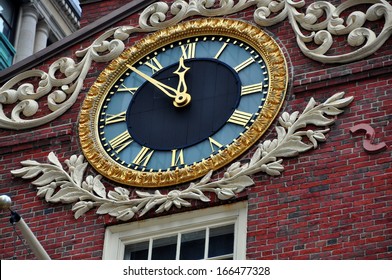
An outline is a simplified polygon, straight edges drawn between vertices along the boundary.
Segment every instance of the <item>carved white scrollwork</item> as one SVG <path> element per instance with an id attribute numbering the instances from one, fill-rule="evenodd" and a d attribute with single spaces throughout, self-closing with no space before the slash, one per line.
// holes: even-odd
<path id="1" fill-rule="evenodd" d="M 76 52 L 76 56 L 82 59 L 77 63 L 71 58 L 61 58 L 51 64 L 47 73 L 40 70 L 30 70 L 16 76 L 3 85 L 0 89 L 0 128 L 17 130 L 31 128 L 50 122 L 60 116 L 74 104 L 82 88 L 92 62 L 108 62 L 119 56 L 125 49 L 124 41 L 132 34 L 143 32 L 152 32 L 175 24 L 192 16 L 224 16 L 237 13 L 251 7 L 255 7 L 254 20 L 259 26 L 269 26 L 282 22 L 287 17 L 296 35 L 298 46 L 305 55 L 314 60 L 324 63 L 345 63 L 361 59 L 376 52 L 392 34 L 392 5 L 385 0 L 349 0 L 336 7 L 326 1 L 317 1 L 309 5 L 304 13 L 299 11 L 305 6 L 305 1 L 281 0 L 187 0 L 178 0 L 169 5 L 164 2 L 157 2 L 144 9 L 139 18 L 139 26 L 122 26 L 110 29 L 100 36 L 87 48 Z M 358 48 L 348 53 L 329 55 L 333 42 L 333 36 L 347 35 L 347 44 Z M 384 18 L 384 26 L 379 34 L 364 26 L 367 21 L 374 21 Z M 354 11 L 344 20 L 341 15 L 347 10 L 363 4 L 371 5 L 366 12 Z M 313 49 L 308 47 L 307 43 L 314 43 L 320 46 Z M 40 79 L 36 84 L 32 83 L 31 79 Z M 42 115 L 42 111 L 48 112 Z"/>
<path id="2" fill-rule="evenodd" d="M 254 14 L 255 22 L 261 26 L 270 26 L 278 23 L 288 18 L 297 38 L 297 43 L 304 55 L 314 60 L 324 63 L 346 63 L 359 60 L 376 52 L 392 34 L 392 8 L 391 4 L 383 0 L 350 0 L 346 1 L 337 7 L 326 1 L 317 1 L 309 5 L 304 13 L 297 11 L 305 6 L 305 1 L 279 0 L 263 0 L 258 2 L 258 7 Z M 347 44 L 352 47 L 359 47 L 347 53 L 332 55 L 327 54 L 332 48 L 334 40 L 333 36 L 338 36 L 340 35 L 347 35 Z M 374 21 L 382 19 L 384 17 L 384 24 L 378 36 L 374 31 L 364 26 L 367 21 Z M 358 11 L 354 11 L 349 14 L 345 20 L 342 16 L 344 12 L 356 6 L 365 4 L 371 5 L 366 12 Z M 306 45 L 311 42 L 318 44 L 317 48 L 311 49 Z M 306 35 L 302 30 L 308 31 L 309 35 Z"/>
<path id="3" fill-rule="evenodd" d="M 236 13 L 255 5 L 254 20 L 258 25 L 265 27 L 277 24 L 288 18 L 297 38 L 297 42 L 303 54 L 314 60 L 324 63 L 345 63 L 361 59 L 372 54 L 380 48 L 391 35 L 392 31 L 392 5 L 384 0 L 348 0 L 337 7 L 326 1 L 317 1 L 309 5 L 304 13 L 300 11 L 306 4 L 304 0 L 295 1 L 291 0 L 244 0 L 236 1 L 232 0 L 220 1 L 218 5 L 215 0 L 192 0 L 188 1 L 178 0 L 170 6 L 163 2 L 154 3 L 143 12 L 140 17 L 140 27 L 144 30 L 153 31 L 173 25 L 191 16 L 222 16 Z M 332 47 L 334 40 L 333 36 L 339 36 L 347 34 L 347 44 L 358 48 L 348 53 L 332 55 L 328 54 Z M 378 35 L 373 31 L 365 26 L 366 21 L 375 21 L 384 18 L 384 26 Z M 366 12 L 358 11 L 352 11 L 345 20 L 341 14 L 354 7 L 365 4 L 371 5 Z M 306 43 L 314 43 L 319 46 L 315 48 L 309 48 Z M 172 18 L 167 20 L 169 11 Z"/>
<path id="4" fill-rule="evenodd" d="M 64 168 L 54 153 L 50 153 L 48 157 L 49 163 L 42 163 L 32 160 L 27 160 L 20 163 L 25 167 L 12 171 L 12 175 L 26 179 L 38 178 L 31 183 L 37 186 L 38 196 L 43 197 L 49 202 L 74 203 L 72 208 L 75 218 L 78 218 L 93 208 L 97 208 L 97 214 L 108 214 L 122 221 L 130 220 L 137 214 L 141 216 L 154 209 L 156 213 L 161 213 L 170 209 L 174 206 L 178 208 L 191 206 L 191 200 L 209 202 L 210 198 L 206 194 L 215 194 L 219 200 L 226 200 L 231 199 L 254 183 L 251 175 L 262 172 L 271 176 L 280 176 L 284 169 L 283 158 L 296 156 L 301 153 L 317 147 L 319 142 L 325 141 L 325 134 L 330 130 L 326 127 L 334 123 L 338 114 L 343 113 L 342 109 L 352 102 L 353 97 L 344 97 L 344 92 L 333 95 L 323 103 L 319 104 L 312 98 L 302 113 L 296 112 L 290 114 L 285 111 L 279 119 L 280 125 L 276 126 L 277 138 L 260 143 L 248 163 L 235 162 L 225 170 L 223 178 L 212 180 L 212 170 L 198 182 L 193 182 L 185 189 L 174 189 L 165 194 L 158 190 L 153 192 L 136 191 L 137 197 L 130 197 L 130 190 L 118 186 L 112 190 L 108 190 L 101 181 L 101 175 L 84 177 L 88 163 L 84 161 L 84 157 L 73 155 L 70 159 L 65 161 L 68 168 Z M 317 130 L 309 129 L 310 125 L 314 127 L 322 127 L 323 129 Z"/>

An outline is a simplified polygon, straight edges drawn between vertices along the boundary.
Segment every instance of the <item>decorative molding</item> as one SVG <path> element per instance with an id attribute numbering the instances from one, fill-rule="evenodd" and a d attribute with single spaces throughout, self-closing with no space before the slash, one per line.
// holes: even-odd
<path id="1" fill-rule="evenodd" d="M 388 40 L 392 33 L 392 5 L 384 0 L 351 0 L 345 1 L 337 7 L 326 1 L 317 1 L 309 5 L 304 13 L 297 11 L 305 6 L 305 0 L 296 1 L 290 0 L 260 0 L 254 15 L 254 19 L 257 24 L 261 26 L 272 26 L 288 18 L 291 25 L 296 35 L 298 45 L 304 55 L 314 60 L 324 63 L 346 63 L 359 60 L 374 53 Z M 343 54 L 329 55 L 327 52 L 333 49 L 334 36 L 341 36 L 347 34 L 347 44 L 355 49 Z M 378 35 L 364 25 L 368 21 L 374 21 L 385 18 L 384 26 Z M 371 5 L 366 12 L 358 11 L 351 12 L 345 20 L 341 15 L 356 6 L 365 4 Z M 308 48 L 307 43 L 313 43 L 320 46 L 314 49 Z M 306 30 L 309 35 L 301 31 Z"/>
<path id="2" fill-rule="evenodd" d="M 65 162 L 69 169 L 65 170 L 55 154 L 51 152 L 48 157 L 49 163 L 42 163 L 32 160 L 21 161 L 23 168 L 11 171 L 14 176 L 29 179 L 40 177 L 31 183 L 38 186 L 37 196 L 44 197 L 47 202 L 75 203 L 72 208 L 75 218 L 78 218 L 93 208 L 98 208 L 96 214 L 108 214 L 122 221 L 131 220 L 137 213 L 140 217 L 155 208 L 156 213 L 167 211 L 174 206 L 179 208 L 192 206 L 190 200 L 197 200 L 209 203 L 210 199 L 206 194 L 215 194 L 219 200 L 227 200 L 231 199 L 248 187 L 254 184 L 253 180 L 250 176 L 260 172 L 273 176 L 280 176 L 284 169 L 283 158 L 296 156 L 301 153 L 317 147 L 319 142 L 325 141 L 325 135 L 330 129 L 312 130 L 307 126 L 325 127 L 334 123 L 337 115 L 342 113 L 342 109 L 352 102 L 353 97 L 344 97 L 343 91 L 334 95 L 319 105 L 312 97 L 301 115 L 298 111 L 291 114 L 285 112 L 279 119 L 280 125 L 276 126 L 277 138 L 272 140 L 267 140 L 259 144 L 249 162 L 244 164 L 236 162 L 229 166 L 225 172 L 223 178 L 212 180 L 212 170 L 196 183 L 192 182 L 188 187 L 182 190 L 174 189 L 165 194 L 157 190 L 153 192 L 136 191 L 137 198 L 130 197 L 130 191 L 121 187 L 117 187 L 112 190 L 108 190 L 101 181 L 101 175 L 84 177 L 88 163 L 84 161 L 84 157 L 74 155 Z"/>
<path id="3" fill-rule="evenodd" d="M 372 153 L 378 152 L 387 148 L 387 146 L 385 142 L 381 142 L 377 144 L 373 144 L 375 137 L 375 131 L 373 127 L 372 127 L 368 124 L 361 123 L 350 128 L 350 132 L 353 134 L 357 132 L 358 131 L 364 131 L 365 133 L 365 138 L 363 141 L 363 147 L 367 152 Z"/>
<path id="4" fill-rule="evenodd" d="M 346 63 L 359 60 L 376 52 L 392 34 L 392 6 L 385 0 L 349 0 L 336 7 L 325 1 L 318 1 L 309 5 L 305 13 L 298 12 L 305 6 L 305 1 L 301 0 L 297 2 L 290 0 L 227 0 L 223 1 L 207 0 L 177 0 L 170 5 L 163 2 L 157 2 L 147 7 L 141 14 L 139 20 L 139 27 L 127 26 L 122 26 L 110 29 L 97 38 L 89 47 L 75 53 L 81 60 L 77 62 L 70 58 L 64 57 L 57 60 L 51 64 L 47 73 L 40 70 L 30 70 L 16 76 L 3 85 L 0 89 L 0 128 L 17 130 L 28 129 L 50 122 L 60 116 L 74 104 L 82 88 L 93 61 L 100 63 L 110 61 L 120 56 L 125 48 L 124 42 L 131 34 L 145 32 L 152 32 L 175 24 L 192 16 L 216 17 L 233 14 L 254 6 L 254 21 L 261 26 L 272 26 L 288 18 L 297 38 L 297 42 L 302 52 L 310 58 L 323 63 Z M 345 54 L 331 55 L 326 54 L 332 48 L 333 36 L 347 35 L 347 44 L 358 48 Z M 384 26 L 378 35 L 363 25 L 368 21 L 373 21 L 385 18 Z M 341 16 L 345 11 L 361 4 L 371 4 L 366 13 L 359 11 L 352 12 L 345 21 Z M 307 43 L 315 43 L 320 46 L 314 49 L 307 48 Z M 48 114 L 38 117 L 36 112 L 48 110 Z M 8 116 L 5 112 L 4 106 L 12 107 Z M 30 80 L 36 78 L 40 79 L 37 84 L 33 84 Z M 306 30 L 310 34 L 306 35 L 302 30 Z"/>

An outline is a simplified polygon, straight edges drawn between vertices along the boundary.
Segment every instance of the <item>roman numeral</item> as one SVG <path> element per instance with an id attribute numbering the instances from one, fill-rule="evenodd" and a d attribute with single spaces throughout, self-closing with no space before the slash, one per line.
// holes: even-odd
<path id="1" fill-rule="evenodd" d="M 142 147 L 142 148 L 137 155 L 133 161 L 134 164 L 138 165 L 147 166 L 148 163 L 151 158 L 152 154 L 153 154 L 154 150 L 150 150 L 150 148 L 144 147 Z"/>
<path id="2" fill-rule="evenodd" d="M 128 131 L 127 130 L 125 131 L 109 141 L 110 146 L 118 153 L 120 152 L 133 142 L 133 140 Z"/>
<path id="3" fill-rule="evenodd" d="M 209 141 L 212 152 L 216 151 L 215 150 L 214 147 L 217 147 L 219 149 L 223 146 L 222 144 L 210 137 L 209 136 Z"/>
<path id="4" fill-rule="evenodd" d="M 151 68 L 153 73 L 154 73 L 162 69 L 163 67 L 160 63 L 156 57 L 153 58 L 149 61 L 145 63 L 145 65 Z"/>
<path id="5" fill-rule="evenodd" d="M 186 45 L 182 45 L 181 47 L 182 53 L 182 57 L 185 59 L 195 58 L 196 52 L 196 42 L 194 42 Z"/>
<path id="6" fill-rule="evenodd" d="M 117 91 L 120 92 L 128 92 L 132 94 L 133 96 L 138 89 L 138 87 L 133 87 L 131 88 L 127 87 L 123 84 L 121 84 Z"/>
<path id="7" fill-rule="evenodd" d="M 177 154 L 177 151 L 179 150 L 175 149 L 171 151 L 173 152 L 172 153 L 171 166 L 178 166 L 180 162 L 180 165 L 183 165 L 184 163 L 184 156 L 183 149 L 181 149 Z"/>
<path id="8" fill-rule="evenodd" d="M 263 86 L 262 82 L 260 83 L 254 84 L 252 85 L 242 86 L 241 91 L 241 96 L 250 94 L 260 92 L 262 91 Z"/>
<path id="9" fill-rule="evenodd" d="M 222 54 L 226 47 L 227 47 L 228 43 L 224 43 L 220 49 L 217 53 L 214 58 L 217 59 L 218 59 L 221 54 Z"/>
<path id="10" fill-rule="evenodd" d="M 106 120 L 105 121 L 105 125 L 121 122 L 125 121 L 126 119 L 126 111 L 120 113 L 115 115 L 107 114 Z"/>
<path id="11" fill-rule="evenodd" d="M 252 117 L 252 114 L 245 112 L 237 110 L 236 109 L 230 118 L 229 118 L 228 122 L 240 125 L 245 127 L 248 122 L 249 122 Z"/>
<path id="12" fill-rule="evenodd" d="M 237 73 L 239 72 L 251 64 L 255 62 L 254 58 L 252 57 L 249 58 L 234 68 L 234 69 Z"/>

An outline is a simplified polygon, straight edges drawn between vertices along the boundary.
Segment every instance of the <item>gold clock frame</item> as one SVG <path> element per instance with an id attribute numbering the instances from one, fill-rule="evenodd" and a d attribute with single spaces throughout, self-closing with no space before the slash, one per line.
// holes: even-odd
<path id="1" fill-rule="evenodd" d="M 180 184 L 191 181 L 204 175 L 211 170 L 216 170 L 231 162 L 242 154 L 258 141 L 274 120 L 283 104 L 288 84 L 288 74 L 286 60 L 278 44 L 268 35 L 257 27 L 245 22 L 231 19 L 215 18 L 207 18 L 184 22 L 158 31 L 147 36 L 126 50 L 117 58 L 110 63 L 101 73 L 90 89 L 83 103 L 80 115 L 79 126 L 79 135 L 81 148 L 85 157 L 95 170 L 104 176 L 118 183 L 138 187 L 151 187 L 155 188 Z M 237 140 L 229 145 L 223 150 L 207 159 L 201 161 L 189 166 L 172 170 L 165 170 L 158 172 L 151 172 L 126 168 L 114 160 L 107 154 L 99 140 L 98 129 L 98 123 L 99 111 L 105 97 L 117 80 L 128 70 L 126 64 L 133 64 L 158 49 L 179 40 L 183 40 L 190 37 L 210 35 L 228 36 L 246 43 L 262 55 L 269 73 L 269 88 L 264 105 L 254 122 Z"/>

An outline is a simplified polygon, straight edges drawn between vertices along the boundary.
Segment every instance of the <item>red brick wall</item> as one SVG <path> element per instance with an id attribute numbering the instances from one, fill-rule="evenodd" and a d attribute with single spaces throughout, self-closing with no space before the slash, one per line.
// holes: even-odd
<path id="1" fill-rule="evenodd" d="M 349 130 L 354 124 L 367 123 L 374 127 L 377 141 L 385 141 L 390 147 L 392 126 L 390 120 L 391 110 L 390 101 L 392 76 L 388 74 L 370 78 L 341 83 L 332 88 L 323 86 L 312 92 L 300 92 L 287 107 L 301 110 L 303 102 L 311 96 L 324 100 L 333 91 L 343 90 L 356 97 L 353 104 L 340 116 L 327 137 L 327 142 L 320 145 L 316 150 L 312 150 L 296 158 L 283 161 L 286 169 L 281 178 L 268 178 L 261 176 L 260 181 L 250 191 L 249 197 L 250 211 L 248 253 L 248 258 L 307 259 L 348 259 L 357 258 L 361 259 L 392 258 L 392 224 L 391 201 L 392 197 L 391 154 L 390 148 L 376 154 L 370 154 L 364 151 L 362 144 L 364 133 L 351 135 Z"/>
<path id="2" fill-rule="evenodd" d="M 327 136 L 326 142 L 320 144 L 318 148 L 283 161 L 285 170 L 282 176 L 272 177 L 262 174 L 253 175 L 256 184 L 241 195 L 247 197 L 249 204 L 247 258 L 255 259 L 392 259 L 392 162 L 391 158 L 392 144 L 392 41 L 391 37 L 374 55 L 360 61 L 341 65 L 326 65 L 310 60 L 300 52 L 290 24 L 286 21 L 265 29 L 278 42 L 285 53 L 291 77 L 289 90 L 282 112 L 302 111 L 311 97 L 321 102 L 337 92 L 345 91 L 347 96 L 355 96 L 354 100 L 337 119 Z M 58 119 L 50 123 L 28 131 L 0 130 L 0 184 L 1 194 L 9 194 L 14 202 L 14 209 L 20 213 L 53 259 L 101 259 L 105 226 L 118 223 L 115 219 L 105 215 L 97 215 L 94 208 L 76 221 L 73 216 L 72 205 L 51 204 L 36 196 L 37 192 L 31 181 L 13 177 L 9 171 L 21 168 L 21 161 L 31 159 L 46 163 L 49 151 L 54 151 L 62 163 L 73 154 L 81 154 L 77 128 L 78 116 L 83 99 L 99 73 L 106 67 L 107 63 L 93 63 L 82 92 L 71 109 Z M 14 254 L 14 233 L 8 221 L 8 213 L 3 211 L 0 221 L 0 259 L 10 259 Z M 371 125 L 375 131 L 375 142 L 385 142 L 388 147 L 376 153 L 368 153 L 363 149 L 364 132 L 350 134 L 350 127 L 362 123 Z M 82 24 L 93 21 L 104 11 L 108 12 L 129 1 L 103 1 L 84 7 Z M 62 54 L 77 59 L 74 54 L 76 50 L 89 46 L 98 35 L 96 34 Z M 16 250 L 17 259 L 32 259 L 18 239 Z M 239 13 L 241 18 L 252 21 L 253 9 Z M 139 15 L 135 15 L 116 25 L 136 23 Z M 276 137 L 272 127 L 261 140 Z M 38 67 L 45 70 L 57 57 Z M 192 209 L 208 206 L 198 202 Z M 378 29 L 381 22 L 375 22 L 373 28 Z M 249 158 L 254 148 L 242 158 Z M 95 174 L 94 170 L 89 167 L 88 174 Z M 105 185 L 114 185 L 105 179 Z M 212 205 L 221 203 L 213 199 Z M 179 211 L 172 209 L 169 214 Z M 153 217 L 151 213 L 144 218 Z"/>
<path id="3" fill-rule="evenodd" d="M 132 1 L 128 0 L 102 0 L 104 1 L 99 1 L 85 4 L 81 4 L 82 12 L 82 16 L 80 22 L 80 26 L 83 27 L 91 23 L 92 23 L 100 18 L 104 15 L 108 14 L 113 11 Z"/>

